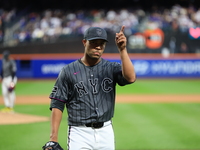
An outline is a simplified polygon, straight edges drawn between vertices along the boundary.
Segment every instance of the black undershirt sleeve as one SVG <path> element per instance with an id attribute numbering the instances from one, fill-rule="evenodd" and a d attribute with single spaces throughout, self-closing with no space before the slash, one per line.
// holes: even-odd
<path id="1" fill-rule="evenodd" d="M 17 73 L 13 71 L 11 75 L 12 77 L 12 81 L 13 81 L 16 74 Z"/>

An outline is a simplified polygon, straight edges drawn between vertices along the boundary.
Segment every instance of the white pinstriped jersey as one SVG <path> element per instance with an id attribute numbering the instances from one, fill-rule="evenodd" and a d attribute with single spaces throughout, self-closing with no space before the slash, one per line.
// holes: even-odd
<path id="1" fill-rule="evenodd" d="M 115 100 L 115 94 L 116 84 L 123 86 L 129 84 L 122 75 L 121 64 L 116 62 L 112 62 L 102 59 L 97 65 L 93 66 L 86 66 L 82 63 L 80 59 L 65 66 L 61 71 L 57 79 L 53 89 L 49 97 L 52 99 L 50 108 L 58 108 L 63 111 L 65 103 L 66 104 L 68 115 L 68 124 L 76 126 L 81 125 L 88 123 L 95 122 L 104 122 L 110 120 L 113 116 L 114 112 Z"/>

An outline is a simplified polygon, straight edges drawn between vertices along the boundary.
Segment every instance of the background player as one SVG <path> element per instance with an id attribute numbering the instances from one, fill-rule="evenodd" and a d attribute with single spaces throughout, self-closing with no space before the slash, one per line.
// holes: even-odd
<path id="1" fill-rule="evenodd" d="M 79 150 L 83 149 L 94 150 L 113 150 L 115 149 L 113 128 L 111 120 L 114 114 L 115 98 L 115 87 L 117 83 L 122 86 L 133 83 L 136 79 L 136 77 L 133 65 L 128 55 L 126 47 L 127 40 L 123 32 L 125 27 L 123 25 L 120 32 L 116 34 L 115 40 L 121 59 L 121 64 L 116 62 L 110 62 L 102 58 L 101 57 L 104 51 L 107 41 L 107 34 L 104 29 L 97 27 L 90 27 L 84 34 L 84 38 L 82 42 L 85 48 L 84 55 L 83 57 L 65 66 L 61 71 L 57 79 L 51 94 L 50 93 L 51 102 L 50 109 L 52 110 L 51 119 L 51 128 L 50 141 L 42 148 L 46 150 L 52 148 L 56 150 L 62 149 L 58 143 L 58 136 L 59 126 L 62 118 L 62 114 L 65 104 L 68 112 L 68 150 Z"/>
<path id="2" fill-rule="evenodd" d="M 5 108 L 2 109 L 1 112 L 11 112 L 15 111 L 13 109 L 16 97 L 14 89 L 17 82 L 16 72 L 17 70 L 16 64 L 14 60 L 10 58 L 10 54 L 9 51 L 5 51 L 3 52 L 2 67 L 1 73 L 2 83 L 2 94 L 4 102 Z"/>

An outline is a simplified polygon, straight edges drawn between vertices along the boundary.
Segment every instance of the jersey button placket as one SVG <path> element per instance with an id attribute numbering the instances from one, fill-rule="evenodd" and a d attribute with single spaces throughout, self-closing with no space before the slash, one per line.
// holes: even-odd
<path id="1" fill-rule="evenodd" d="M 97 97 L 96 96 L 98 95 L 94 94 L 93 93 L 94 103 L 96 107 L 95 109 L 98 117 L 99 117 L 99 114 L 97 104 Z M 93 80 L 94 78 L 94 74 L 92 69 L 90 75 L 92 78 Z"/>

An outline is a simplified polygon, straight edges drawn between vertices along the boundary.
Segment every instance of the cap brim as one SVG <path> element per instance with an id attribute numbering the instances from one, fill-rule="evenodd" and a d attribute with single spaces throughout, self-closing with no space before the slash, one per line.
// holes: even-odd
<path id="1" fill-rule="evenodd" d="M 88 41 L 93 40 L 99 39 L 102 40 L 106 40 L 104 41 L 108 42 L 108 40 L 103 38 L 96 37 L 94 38 L 87 39 Z"/>

